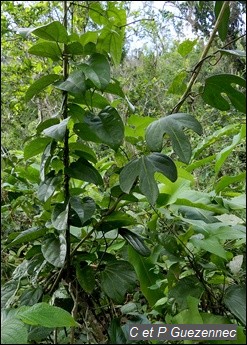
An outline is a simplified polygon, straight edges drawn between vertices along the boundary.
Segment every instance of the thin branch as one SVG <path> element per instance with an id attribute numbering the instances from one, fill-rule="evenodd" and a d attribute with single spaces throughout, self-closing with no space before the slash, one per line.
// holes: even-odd
<path id="1" fill-rule="evenodd" d="M 207 56 L 207 55 L 215 37 L 219 26 L 221 22 L 226 9 L 229 4 L 229 1 L 225 1 L 222 6 L 221 10 L 218 17 L 214 28 L 212 32 L 208 42 L 205 48 L 197 65 L 197 67 L 193 72 L 191 78 L 189 82 L 186 90 L 177 104 L 172 110 L 171 113 L 175 113 L 178 112 L 182 105 L 185 101 L 189 95 L 194 84 L 199 74 L 202 67 L 204 61 Z"/>

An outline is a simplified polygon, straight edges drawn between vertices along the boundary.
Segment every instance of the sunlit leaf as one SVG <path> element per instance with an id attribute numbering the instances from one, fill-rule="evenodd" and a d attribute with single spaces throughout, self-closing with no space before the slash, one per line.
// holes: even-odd
<path id="1" fill-rule="evenodd" d="M 54 61 L 59 61 L 61 57 L 62 53 L 56 43 L 50 42 L 41 42 L 33 45 L 28 51 L 31 54 L 42 57 L 46 57 L 50 58 Z"/>
<path id="2" fill-rule="evenodd" d="M 59 75 L 54 74 L 51 74 L 44 76 L 35 81 L 28 89 L 25 96 L 25 100 L 28 101 L 32 99 L 32 97 L 36 95 L 43 90 L 48 86 L 54 82 L 61 78 Z"/>

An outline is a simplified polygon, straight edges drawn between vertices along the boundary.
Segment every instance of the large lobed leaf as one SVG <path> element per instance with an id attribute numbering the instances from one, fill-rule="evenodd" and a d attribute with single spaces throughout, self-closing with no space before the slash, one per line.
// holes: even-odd
<path id="1" fill-rule="evenodd" d="M 181 161 L 188 164 L 190 160 L 192 153 L 191 146 L 189 140 L 183 132 L 183 128 L 186 127 L 191 129 L 195 132 L 200 135 L 202 134 L 202 128 L 199 122 L 192 116 L 188 114 L 184 113 L 175 113 L 159 119 L 153 122 L 147 127 L 146 132 L 146 141 L 149 148 L 153 151 L 161 151 L 163 146 L 163 137 L 165 133 L 169 135 L 172 143 L 173 148 L 175 152 L 179 157 Z"/>
<path id="2" fill-rule="evenodd" d="M 218 75 L 214 75 L 206 79 L 204 89 L 202 96 L 204 102 L 222 111 L 226 111 L 230 109 L 229 101 L 237 110 L 241 112 L 246 113 L 246 99 L 245 94 L 237 89 L 235 85 L 237 85 L 243 88 L 246 88 L 246 83 L 245 79 L 235 75 L 227 74 L 222 74 Z M 224 96 L 227 95 L 228 99 Z"/>
<path id="3" fill-rule="evenodd" d="M 155 152 L 155 153 L 135 159 L 127 164 L 122 170 L 120 174 L 119 180 L 121 189 L 126 193 L 129 193 L 135 182 L 138 176 L 140 180 L 140 188 L 141 192 L 145 195 L 147 199 L 151 204 L 155 203 L 158 197 L 159 191 L 154 176 L 154 172 L 160 172 L 173 182 L 175 182 L 177 178 L 177 170 L 175 165 L 173 161 L 167 156 L 163 154 Z"/>

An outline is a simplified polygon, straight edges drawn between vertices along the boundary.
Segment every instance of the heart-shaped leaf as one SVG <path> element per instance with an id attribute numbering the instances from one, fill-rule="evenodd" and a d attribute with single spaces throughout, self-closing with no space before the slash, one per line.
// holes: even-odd
<path id="1" fill-rule="evenodd" d="M 222 111 L 230 110 L 230 103 L 238 110 L 241 112 L 246 113 L 246 99 L 245 95 L 234 86 L 234 84 L 244 88 L 246 88 L 246 83 L 245 79 L 235 75 L 227 74 L 223 74 L 219 75 L 214 75 L 206 79 L 204 89 L 202 96 L 204 102 Z M 228 99 L 224 96 L 227 95 Z"/>
<path id="2" fill-rule="evenodd" d="M 70 165 L 65 171 L 70 177 L 84 181 L 91 182 L 89 183 L 93 183 L 96 185 L 101 185 L 103 184 L 103 180 L 101 176 L 97 170 L 85 159 L 84 158 L 80 158 L 75 162 L 71 163 Z"/>
<path id="3" fill-rule="evenodd" d="M 136 283 L 136 276 L 133 268 L 129 262 L 121 260 L 121 261 L 108 262 L 105 267 L 104 271 L 101 272 L 101 285 L 104 292 L 117 303 L 123 303 L 126 292 L 132 290 Z"/>
<path id="4" fill-rule="evenodd" d="M 66 241 L 64 235 L 60 234 L 57 238 L 54 234 L 50 234 L 42 241 L 41 250 L 43 255 L 46 260 L 51 264 L 56 267 L 63 267 L 65 261 L 66 253 Z"/>
<path id="5" fill-rule="evenodd" d="M 75 196 L 70 198 L 70 203 L 71 207 L 76 213 L 80 219 L 82 225 L 89 219 L 91 218 L 95 211 L 96 207 L 94 200 L 92 198 L 86 197 L 82 200 L 81 199 L 81 198 Z"/>
<path id="6" fill-rule="evenodd" d="M 69 209 L 68 205 L 62 204 L 56 204 L 53 210 L 52 215 L 52 223 L 55 229 L 59 230 L 61 231 L 66 230 L 67 226 L 68 218 L 68 213 Z"/>
<path id="7" fill-rule="evenodd" d="M 85 76 L 83 72 L 84 71 L 78 70 L 76 71 L 71 73 L 69 77 L 64 81 L 55 83 L 54 86 L 59 89 L 68 92 L 74 96 L 83 96 L 84 92 L 85 94 L 86 88 Z"/>
<path id="8" fill-rule="evenodd" d="M 161 151 L 163 146 L 163 137 L 166 132 L 171 138 L 173 148 L 175 152 L 179 157 L 181 161 L 185 163 L 189 163 L 192 153 L 190 142 L 183 132 L 183 128 L 186 127 L 191 129 L 201 136 L 202 132 L 202 128 L 199 122 L 192 116 L 188 114 L 184 113 L 178 113 L 169 115 L 151 123 L 146 130 L 146 140 L 147 144 L 152 151 Z"/>

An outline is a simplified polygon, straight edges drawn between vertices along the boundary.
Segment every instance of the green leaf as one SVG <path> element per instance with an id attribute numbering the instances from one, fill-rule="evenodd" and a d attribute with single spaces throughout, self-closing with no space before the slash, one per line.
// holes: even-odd
<path id="1" fill-rule="evenodd" d="M 194 237 L 189 240 L 191 241 L 195 248 L 200 248 L 206 251 L 214 254 L 224 259 L 228 258 L 226 256 L 226 253 L 223 247 L 220 243 L 218 239 L 216 237 L 212 237 L 200 239 Z"/>
<path id="2" fill-rule="evenodd" d="M 46 171 L 48 167 L 52 157 L 52 155 L 54 151 L 56 146 L 56 142 L 54 141 L 53 141 L 47 145 L 44 151 L 41 159 L 40 170 L 40 178 L 42 182 L 43 180 L 44 182 L 45 178 Z"/>
<path id="3" fill-rule="evenodd" d="M 85 77 L 84 73 L 80 70 L 78 70 L 73 72 L 69 75 L 69 77 L 64 81 L 55 83 L 54 86 L 59 89 L 65 91 L 69 92 L 71 95 L 76 96 L 83 96 L 86 90 L 86 86 Z"/>
<path id="4" fill-rule="evenodd" d="M 215 171 L 217 173 L 219 172 L 223 164 L 227 158 L 231 153 L 235 147 L 239 144 L 242 139 L 246 137 L 246 125 L 242 125 L 239 133 L 233 137 L 232 144 L 226 147 L 222 150 L 216 154 Z"/>
<path id="5" fill-rule="evenodd" d="M 170 298 L 174 298 L 177 304 L 179 309 L 185 309 L 189 307 L 188 302 L 190 302 L 187 298 L 190 296 L 196 298 L 196 299 L 200 299 L 202 294 L 204 291 L 204 289 L 201 283 L 196 276 L 192 275 L 181 278 L 174 287 L 170 289 L 168 296 Z"/>
<path id="6" fill-rule="evenodd" d="M 155 282 L 164 278 L 160 273 L 156 274 L 154 271 L 155 266 L 150 258 L 145 258 L 137 253 L 130 245 L 128 249 L 128 253 L 129 261 L 133 264 L 138 279 L 140 283 L 141 292 L 145 297 L 150 305 L 150 306 L 154 306 L 156 302 L 164 296 L 163 290 L 162 288 L 158 288 L 154 290 L 149 288 L 157 283 Z"/>
<path id="7" fill-rule="evenodd" d="M 13 280 L 10 280 L 3 285 L 1 287 L 1 308 L 8 308 L 15 297 L 15 296 L 19 289 L 19 284 L 20 284 L 19 280 L 15 279 L 11 279 Z"/>
<path id="8" fill-rule="evenodd" d="M 246 179 L 246 171 L 235 176 L 223 176 L 215 186 L 215 188 L 214 188 L 217 194 L 228 187 L 232 184 L 236 183 L 237 182 L 245 181 Z"/>
<path id="9" fill-rule="evenodd" d="M 109 52 L 115 65 L 119 65 L 121 61 L 123 44 L 124 38 L 123 31 L 122 31 L 116 27 L 114 27 L 114 29 L 109 28 L 105 28 L 101 30 L 101 33 L 98 39 L 97 46 L 100 52 L 104 53 L 105 52 Z"/>
<path id="10" fill-rule="evenodd" d="M 44 122 L 39 123 L 37 127 L 36 126 L 36 130 L 37 134 L 39 134 L 44 130 L 47 128 L 52 126 L 53 125 L 59 124 L 60 120 L 57 118 L 49 118 L 49 119 L 42 121 Z"/>
<path id="11" fill-rule="evenodd" d="M 166 132 L 170 136 L 172 143 L 173 148 L 175 152 L 179 157 L 181 161 L 185 163 L 189 163 L 192 154 L 190 142 L 183 132 L 183 126 L 191 129 L 201 136 L 202 132 L 202 128 L 199 122 L 192 116 L 188 114 L 184 113 L 177 113 L 162 118 L 153 122 L 147 127 L 146 134 L 146 140 L 147 144 L 152 151 L 161 151 L 163 144 L 163 136 Z"/>
<path id="12" fill-rule="evenodd" d="M 58 21 L 54 21 L 54 22 L 48 24 L 37 28 L 33 27 L 34 28 L 18 28 L 17 30 L 19 34 L 26 38 L 28 35 L 32 33 L 38 37 L 46 40 L 51 41 L 63 43 L 67 43 L 68 39 L 68 35 L 66 30 L 64 26 Z"/>
<path id="13" fill-rule="evenodd" d="M 84 118 L 82 123 L 75 124 L 74 128 L 76 133 L 84 140 L 96 142 L 100 142 L 108 145 L 116 151 L 122 143 L 124 135 L 124 126 L 121 118 L 115 108 L 109 106 L 104 109 L 97 115 L 89 113 Z"/>
<path id="14" fill-rule="evenodd" d="M 130 216 L 128 213 L 124 213 L 120 211 L 115 211 L 109 215 L 104 217 L 104 221 L 100 223 L 100 224 L 97 229 L 100 231 L 105 232 L 115 229 L 117 229 L 121 227 L 128 226 L 136 224 L 136 220 L 135 218 Z"/>
<path id="15" fill-rule="evenodd" d="M 219 53 L 220 52 L 223 54 L 227 55 L 231 55 L 239 57 L 246 57 L 246 52 L 244 51 L 237 50 L 223 49 L 219 49 Z"/>
<path id="16" fill-rule="evenodd" d="M 53 210 L 52 215 L 52 223 L 55 229 L 59 230 L 61 231 L 66 230 L 68 222 L 68 216 L 69 208 L 67 203 L 67 205 L 63 204 L 56 204 Z"/>
<path id="17" fill-rule="evenodd" d="M 91 90 L 87 90 L 83 98 L 81 96 L 80 98 L 78 97 L 74 99 L 74 102 L 79 104 L 83 104 L 87 106 L 87 108 L 96 108 L 103 109 L 106 107 L 110 104 L 108 100 L 104 97 L 98 93 Z"/>
<path id="18" fill-rule="evenodd" d="M 145 245 L 144 240 L 142 237 L 129 230 L 125 228 L 119 228 L 118 231 L 121 236 L 137 251 L 140 255 L 145 256 L 149 256 L 151 252 L 149 248 Z"/>
<path id="19" fill-rule="evenodd" d="M 213 107 L 223 111 L 229 110 L 230 106 L 229 101 L 235 108 L 241 112 L 246 113 L 246 98 L 244 94 L 232 85 L 238 85 L 241 87 L 246 88 L 246 83 L 245 79 L 235 75 L 227 74 L 221 74 L 219 75 L 214 75 L 206 79 L 203 94 L 202 92 L 202 97 L 205 103 L 209 104 Z M 227 95 L 228 99 L 225 99 Z"/>
<path id="20" fill-rule="evenodd" d="M 55 235 L 51 234 L 49 234 L 43 241 L 41 246 L 41 250 L 44 257 L 49 263 L 56 267 L 63 267 L 65 261 L 66 253 L 66 241 L 64 236 L 59 234 L 59 238 L 55 237 Z M 51 327 L 50 325 L 46 327 Z"/>
<path id="21" fill-rule="evenodd" d="M 184 81 L 187 76 L 187 74 L 184 70 L 177 75 L 175 77 L 172 82 L 172 83 L 167 91 L 167 93 L 180 95 L 183 94 L 186 89 L 186 84 Z"/>
<path id="22" fill-rule="evenodd" d="M 71 163 L 69 167 L 67 168 L 65 172 L 71 177 L 77 179 L 88 182 L 93 183 L 96 185 L 101 185 L 103 184 L 103 180 L 101 176 L 97 170 L 86 160 L 84 158 L 80 158 L 75 162 Z"/>
<path id="23" fill-rule="evenodd" d="M 45 176 L 45 180 L 39 185 L 39 188 L 37 194 L 38 199 L 45 202 L 52 196 L 55 191 L 57 187 L 60 183 L 62 179 L 62 178 L 61 174 L 59 174 L 55 175 L 55 171 L 53 169 L 49 174 Z"/>
<path id="24" fill-rule="evenodd" d="M 39 154 L 43 151 L 48 144 L 49 142 L 50 144 L 51 139 L 47 138 L 37 138 L 27 143 L 24 148 L 24 159 L 26 160 Z"/>
<path id="25" fill-rule="evenodd" d="M 21 296 L 20 301 L 20 306 L 27 305 L 28 307 L 28 305 L 32 306 L 33 305 L 39 301 L 43 294 L 43 289 L 39 286 L 35 288 L 32 287 L 25 290 Z"/>
<path id="26" fill-rule="evenodd" d="M 71 142 L 73 143 L 69 143 L 69 148 L 71 152 L 74 152 L 74 154 L 85 159 L 90 161 L 94 163 L 97 163 L 97 158 L 95 153 L 91 148 L 84 144 L 80 142 Z"/>
<path id="27" fill-rule="evenodd" d="M 56 74 L 51 74 L 42 77 L 35 81 L 28 89 L 26 93 L 25 98 L 26 102 L 30 101 L 32 98 L 32 97 L 36 95 L 43 90 L 48 86 L 59 79 L 60 79 L 60 76 Z"/>
<path id="28" fill-rule="evenodd" d="M 229 3 L 228 3 L 226 8 L 225 9 L 223 16 L 218 27 L 218 31 L 220 39 L 224 42 L 227 36 L 227 31 L 228 33 L 229 26 L 230 10 Z M 220 12 L 223 4 L 226 2 L 222 1 L 216 1 L 215 4 L 215 8 L 214 10 L 216 18 L 218 18 Z"/>
<path id="29" fill-rule="evenodd" d="M 61 58 L 62 53 L 56 43 L 50 42 L 41 42 L 36 44 L 35 44 L 27 51 L 31 54 L 42 57 L 46 57 L 50 58 L 54 61 L 59 61 Z"/>
<path id="30" fill-rule="evenodd" d="M 121 260 L 119 261 L 115 261 L 107 263 L 104 270 L 102 271 L 100 276 L 101 280 L 101 286 L 106 295 L 112 299 L 117 303 L 123 303 L 125 298 L 125 294 L 130 291 L 135 287 L 136 283 L 136 276 L 132 266 L 129 262 Z"/>
<path id="31" fill-rule="evenodd" d="M 9 248 L 13 246 L 22 244 L 27 243 L 31 243 L 35 240 L 45 235 L 45 234 L 47 230 L 44 228 L 36 227 L 32 227 L 32 228 L 22 231 L 11 243 L 6 246 L 6 248 Z"/>
<path id="32" fill-rule="evenodd" d="M 233 284 L 226 289 L 225 294 L 223 301 L 232 314 L 236 317 L 245 325 L 246 325 L 246 286 L 242 286 L 234 284 Z"/>
<path id="33" fill-rule="evenodd" d="M 70 203 L 71 207 L 76 213 L 80 219 L 82 224 L 86 222 L 87 220 L 91 218 L 95 211 L 96 207 L 94 200 L 88 197 L 83 198 L 83 200 L 80 199 L 82 198 L 76 197 L 75 196 L 70 198 Z"/>
<path id="34" fill-rule="evenodd" d="M 148 125 L 154 121 L 154 118 L 146 116 L 141 119 L 141 122 L 140 120 L 140 116 L 138 115 L 130 115 L 132 116 L 128 117 L 127 124 L 125 127 L 125 136 L 129 136 L 137 138 L 138 137 L 143 137 L 143 139 L 145 135 L 145 131 Z"/>
<path id="35" fill-rule="evenodd" d="M 154 178 L 154 172 L 160 172 L 173 182 L 177 180 L 177 170 L 175 165 L 173 161 L 167 156 L 160 153 L 152 153 L 147 156 L 143 156 L 130 162 L 124 167 L 120 173 L 119 180 L 121 189 L 126 193 L 129 193 L 138 175 L 140 179 L 140 190 L 146 197 L 151 204 L 155 203 L 158 197 L 159 192 L 158 189 L 157 184 Z"/>
<path id="36" fill-rule="evenodd" d="M 108 329 L 108 333 L 110 338 L 110 344 L 126 344 L 127 342 L 125 335 L 121 327 L 120 319 L 118 318 L 114 318 L 113 320 L 112 318 L 110 325 Z"/>
<path id="37" fill-rule="evenodd" d="M 86 293 L 90 294 L 93 292 L 95 285 L 96 281 L 95 280 L 95 273 L 93 269 L 93 268 L 86 264 L 87 265 L 82 266 L 82 263 L 81 263 L 76 266 L 76 276 L 79 283 L 82 288 Z"/>
<path id="38" fill-rule="evenodd" d="M 121 98 L 125 98 L 125 95 L 122 88 L 121 89 L 120 83 L 119 81 L 113 78 L 112 77 L 112 82 L 110 82 L 107 86 L 104 91 L 108 93 L 117 95 L 121 97 Z M 143 119 L 145 119 L 144 117 Z"/>
<path id="39" fill-rule="evenodd" d="M 186 39 L 186 40 L 179 44 L 178 48 L 177 50 L 179 54 L 183 57 L 184 57 L 190 53 L 195 45 L 196 45 L 197 41 L 197 39 L 193 40 Z"/>
<path id="40" fill-rule="evenodd" d="M 100 54 L 93 54 L 90 58 L 89 62 L 89 66 L 91 67 L 94 72 L 96 76 L 96 78 L 95 82 L 90 78 L 93 83 L 94 83 L 96 87 L 103 91 L 106 88 L 110 81 L 110 65 L 107 59 L 104 55 Z"/>
<path id="41" fill-rule="evenodd" d="M 18 312 L 17 317 L 25 323 L 32 325 L 38 325 L 50 328 L 65 327 L 75 327 L 80 326 L 73 318 L 70 313 L 61 308 L 54 306 L 48 304 L 44 302 L 35 304 L 27 309 Z"/>
<path id="42" fill-rule="evenodd" d="M 64 138 L 66 131 L 68 122 L 70 118 L 69 117 L 63 120 L 58 124 L 56 124 L 50 127 L 43 130 L 43 134 L 47 136 L 52 138 L 57 141 L 62 141 Z"/>
<path id="43" fill-rule="evenodd" d="M 1 325 L 1 344 L 28 344 L 28 333 L 27 326 L 22 322 L 13 316 L 12 318 L 8 318 L 3 321 Z"/>
<path id="44" fill-rule="evenodd" d="M 32 31 L 32 33 L 40 38 L 50 41 L 58 42 L 63 43 L 67 43 L 68 41 L 68 35 L 66 30 L 64 26 L 58 21 L 55 21 L 53 22 L 43 26 L 39 27 Z"/>

